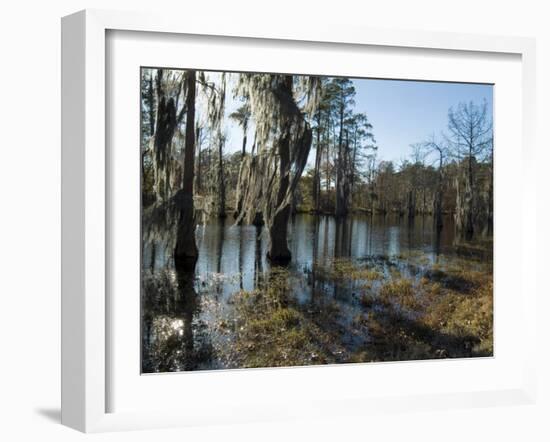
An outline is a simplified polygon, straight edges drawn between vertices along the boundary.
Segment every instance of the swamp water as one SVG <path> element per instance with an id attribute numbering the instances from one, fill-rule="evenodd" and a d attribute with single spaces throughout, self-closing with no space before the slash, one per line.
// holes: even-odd
<path id="1" fill-rule="evenodd" d="M 191 370 L 278 366 L 451 357 L 486 356 L 492 354 L 492 284 L 490 288 L 490 304 L 477 298 L 478 289 L 485 289 L 492 278 L 492 252 L 476 243 L 462 249 L 456 247 L 451 217 L 446 218 L 444 229 L 437 235 L 430 216 L 417 216 L 412 223 L 405 218 L 355 215 L 337 222 L 334 217 L 299 214 L 291 218 L 289 229 L 289 246 L 293 259 L 287 268 L 272 267 L 266 258 L 267 238 L 264 228 L 234 225 L 232 219 L 215 219 L 197 227 L 196 234 L 199 256 L 194 273 L 176 272 L 171 257 L 172 251 L 169 240 L 155 239 L 144 244 L 142 262 L 142 371 L 146 373 Z M 480 323 L 479 329 L 432 316 L 461 315 L 461 321 Z M 481 319 L 468 317 L 470 308 L 487 310 Z M 490 336 L 490 348 L 483 340 L 482 334 Z M 442 307 L 442 302 L 453 306 L 452 312 Z"/>

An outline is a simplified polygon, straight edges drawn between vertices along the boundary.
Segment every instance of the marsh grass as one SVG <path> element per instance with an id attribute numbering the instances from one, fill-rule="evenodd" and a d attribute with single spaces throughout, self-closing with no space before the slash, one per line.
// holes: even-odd
<path id="1" fill-rule="evenodd" d="M 272 271 L 257 290 L 250 292 L 240 292 L 234 297 L 239 313 L 237 347 L 242 367 L 256 367 L 322 364 L 340 362 L 390 361 L 481 356 L 490 356 L 493 352 L 493 302 L 492 265 L 483 265 L 459 258 L 450 262 L 421 266 L 398 260 L 387 266 L 379 259 L 375 264 L 338 259 L 316 269 L 319 278 L 336 284 L 350 280 L 356 282 L 356 304 L 360 311 L 352 316 L 344 330 L 339 319 L 343 314 L 341 305 L 335 302 L 325 302 L 309 312 L 296 303 L 291 295 L 290 276 L 287 270 L 278 268 Z M 344 343 L 343 335 L 363 335 L 364 344 L 352 349 Z M 420 254 L 414 258 L 428 262 Z"/>
<path id="2" fill-rule="evenodd" d="M 296 366 L 337 362 L 334 349 L 338 346 L 333 337 L 319 326 L 307 312 L 297 306 L 290 296 L 289 275 L 285 269 L 275 268 L 267 276 L 258 290 L 237 292 L 234 302 L 238 313 L 236 348 L 240 367 Z"/>
<path id="3" fill-rule="evenodd" d="M 397 305 L 410 309 L 418 309 L 420 306 L 412 281 L 409 279 L 402 278 L 394 280 L 390 280 L 382 286 L 379 292 L 379 298 L 387 303 L 393 302 Z"/>
<path id="4" fill-rule="evenodd" d="M 316 276 L 321 279 L 332 281 L 366 281 L 375 281 L 383 279 L 384 274 L 376 269 L 370 267 L 366 265 L 361 265 L 347 258 L 337 258 L 323 265 L 318 263 L 316 267 Z"/>
<path id="5" fill-rule="evenodd" d="M 488 239 L 480 240 L 474 243 L 463 242 L 459 242 L 454 245 L 455 252 L 460 256 L 470 259 L 477 259 L 485 261 L 492 260 L 493 252 L 493 241 Z"/>
<path id="6" fill-rule="evenodd" d="M 370 344 L 353 356 L 353 360 L 372 361 L 426 359 L 456 357 L 491 356 L 493 352 L 493 295 L 492 274 L 486 266 L 486 271 L 468 269 L 458 265 L 444 271 L 438 264 L 427 270 L 419 280 L 403 278 L 386 282 L 381 288 L 375 302 L 380 308 L 368 310 L 367 321 L 370 338 Z"/>

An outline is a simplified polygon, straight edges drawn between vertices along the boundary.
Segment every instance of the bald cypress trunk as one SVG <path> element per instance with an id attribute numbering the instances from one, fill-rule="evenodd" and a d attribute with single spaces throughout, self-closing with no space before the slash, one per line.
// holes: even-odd
<path id="1" fill-rule="evenodd" d="M 473 190 L 472 181 L 470 175 L 470 167 L 472 167 L 472 163 L 469 158 L 467 161 L 466 167 L 462 166 L 464 170 L 459 172 L 457 177 L 455 180 L 457 193 L 456 198 L 455 227 L 458 240 L 465 240 L 469 241 L 473 238 L 474 230 L 474 221 Z"/>
<path id="2" fill-rule="evenodd" d="M 218 142 L 218 190 L 219 194 L 218 195 L 219 199 L 218 204 L 218 218 L 226 218 L 226 201 L 225 180 L 223 160 L 223 139 L 221 136 Z"/>
<path id="3" fill-rule="evenodd" d="M 186 107 L 187 111 L 185 137 L 183 165 L 184 167 L 182 188 L 176 194 L 174 198 L 176 206 L 179 211 L 179 215 L 176 244 L 174 255 L 176 266 L 180 269 L 189 270 L 193 270 L 197 261 L 198 253 L 197 247 L 195 241 L 195 226 L 193 196 L 194 168 L 195 144 L 195 107 L 196 85 L 196 72 L 191 70 L 186 72 Z"/>
<path id="4" fill-rule="evenodd" d="M 349 205 L 353 211 L 354 208 L 354 199 L 356 179 L 356 174 L 357 152 L 357 135 L 355 132 L 354 137 L 353 152 L 350 169 L 350 186 Z"/>
<path id="5" fill-rule="evenodd" d="M 336 178 L 336 188 L 335 211 L 336 218 L 337 217 L 345 216 L 346 212 L 345 204 L 344 177 L 344 155 L 343 148 L 344 120 L 344 110 L 345 108 L 342 96 L 339 113 L 340 124 L 338 142 L 338 148 Z"/>
<path id="6" fill-rule="evenodd" d="M 281 132 L 277 147 L 279 159 L 279 183 L 275 206 L 278 208 L 269 224 L 269 246 L 267 256 L 273 262 L 281 264 L 285 264 L 289 262 L 291 258 L 291 254 L 287 244 L 287 233 L 290 210 L 290 203 L 285 201 L 290 182 L 290 124 L 285 124 Z M 286 76 L 281 86 L 285 94 L 292 97 L 292 76 Z"/>
<path id="7" fill-rule="evenodd" d="M 320 211 L 320 189 L 321 185 L 320 180 L 320 167 L 321 163 L 322 151 L 320 140 L 321 126 L 321 113 L 320 108 L 317 112 L 317 122 L 316 145 L 316 151 L 314 172 L 313 181 L 313 193 L 314 211 L 317 215 Z"/>
<path id="8" fill-rule="evenodd" d="M 196 131 L 196 141 L 197 157 L 195 186 L 195 190 L 197 194 L 201 193 L 202 186 L 201 173 L 201 165 L 202 155 L 200 137 L 201 132 L 201 128 L 197 124 Z"/>

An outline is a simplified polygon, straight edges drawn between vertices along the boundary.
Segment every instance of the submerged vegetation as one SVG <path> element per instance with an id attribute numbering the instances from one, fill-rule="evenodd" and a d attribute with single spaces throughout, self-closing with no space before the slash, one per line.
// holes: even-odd
<path id="1" fill-rule="evenodd" d="M 279 351 L 284 352 L 283 365 L 304 365 L 335 362 L 361 362 L 483 356 L 492 356 L 492 282 L 490 273 L 461 268 L 452 268 L 446 272 L 429 270 L 420 277 L 416 274 L 385 278 L 377 289 L 371 285 L 362 285 L 355 295 L 363 309 L 353 320 L 352 329 L 367 336 L 364 344 L 345 349 L 334 347 L 328 343 L 342 341 L 329 336 L 323 329 L 338 329 L 328 324 L 333 321 L 337 324 L 339 312 L 329 305 L 324 311 L 315 312 L 316 318 L 308 318 L 308 313 L 289 305 L 270 311 L 259 306 L 247 311 L 247 318 L 260 314 L 262 327 L 258 330 L 254 319 L 249 324 L 246 342 L 253 346 L 254 342 L 261 343 L 262 350 L 254 353 L 250 366 L 267 366 L 280 365 Z M 369 270 L 359 264 L 355 264 L 348 260 L 339 262 L 329 269 L 329 278 L 335 277 L 343 266 L 357 279 L 367 282 L 374 276 L 377 281 L 384 272 Z M 278 283 L 270 286 L 267 292 L 256 293 L 260 298 L 266 293 L 280 300 L 288 293 L 288 288 L 284 287 L 285 275 L 277 274 Z M 430 276 L 438 274 L 434 280 Z"/>
<path id="2" fill-rule="evenodd" d="M 412 262 L 403 258 L 354 261 L 350 259 L 339 259 L 317 269 L 320 281 L 325 281 L 325 285 L 317 288 L 309 303 L 299 302 L 293 280 L 297 275 L 285 268 L 274 268 L 264 274 L 256 289 L 234 291 L 229 301 L 231 313 L 217 322 L 219 341 L 232 344 L 214 346 L 199 335 L 193 341 L 201 343 L 192 347 L 185 345 L 185 318 L 168 321 L 164 315 L 156 315 L 157 338 L 151 358 L 161 360 L 168 366 L 188 368 L 173 360 L 192 361 L 195 370 L 210 359 L 222 360 L 226 368 L 290 366 L 354 362 L 390 361 L 491 356 L 493 352 L 493 315 L 492 276 L 490 263 L 465 261 L 459 258 L 445 264 L 415 265 L 415 261 L 423 262 L 424 255 L 417 255 Z M 338 284 L 341 285 L 340 301 L 329 294 Z M 350 274 L 354 282 L 351 287 L 341 273 Z M 351 304 L 353 315 L 345 308 Z M 160 289 L 162 299 L 167 300 L 164 292 Z"/>
<path id="3" fill-rule="evenodd" d="M 336 361 L 333 354 L 327 349 L 331 342 L 330 336 L 314 322 L 312 318 L 292 300 L 290 295 L 289 276 L 286 271 L 276 270 L 265 276 L 267 280 L 258 289 L 251 292 L 242 291 L 236 295 L 237 315 L 237 333 L 235 350 L 241 355 L 240 367 L 261 367 L 299 365 L 308 365 L 314 363 L 327 363 Z"/>

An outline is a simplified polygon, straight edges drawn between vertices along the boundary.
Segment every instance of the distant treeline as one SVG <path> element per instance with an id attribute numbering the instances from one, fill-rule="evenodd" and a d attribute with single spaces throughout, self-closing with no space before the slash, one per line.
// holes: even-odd
<path id="1" fill-rule="evenodd" d="M 405 161 L 397 165 L 390 161 L 383 161 L 378 164 L 369 179 L 359 178 L 350 196 L 350 211 L 384 215 L 391 214 L 411 218 L 417 215 L 435 215 L 437 208 L 438 192 L 441 187 L 441 213 L 455 216 L 461 182 L 464 178 L 462 171 L 467 168 L 468 159 L 460 161 L 444 165 L 441 172 L 442 178 L 441 186 L 439 185 L 440 173 L 436 167 L 419 162 Z M 486 233 L 492 223 L 492 175 L 491 164 L 473 159 L 473 166 L 477 197 L 474 205 L 475 222 L 480 232 Z M 308 169 L 302 177 L 295 201 L 295 211 L 316 213 L 315 200 L 313 193 L 313 169 Z M 322 188 L 320 198 L 319 213 L 328 214 L 335 214 L 335 187 L 329 184 L 329 188 Z"/>

